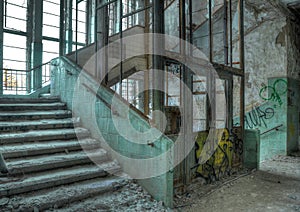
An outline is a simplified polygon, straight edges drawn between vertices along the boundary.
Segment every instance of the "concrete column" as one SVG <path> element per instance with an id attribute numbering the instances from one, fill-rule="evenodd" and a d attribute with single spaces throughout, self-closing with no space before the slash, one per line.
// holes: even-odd
<path id="1" fill-rule="evenodd" d="M 243 72 L 243 74 L 245 74 L 245 54 L 244 43 L 245 45 L 244 36 L 244 0 L 238 0 L 239 21 L 239 43 L 240 49 L 239 47 L 240 59 L 240 68 Z M 242 128 L 241 138 L 244 142 L 245 138 L 244 136 L 245 122 L 244 118 L 245 116 L 245 75 L 243 75 L 241 78 L 240 100 L 240 120 L 241 118 L 240 124 Z"/>
<path id="2" fill-rule="evenodd" d="M 96 0 L 89 0 L 91 1 L 87 1 L 87 40 L 88 44 L 94 43 L 95 39 L 95 21 L 95 14 Z"/>
<path id="3" fill-rule="evenodd" d="M 103 54 L 105 55 L 101 55 L 98 51 L 108 44 L 108 29 L 109 31 L 108 22 L 108 6 L 104 4 L 106 3 L 106 2 L 102 0 L 97 0 L 96 7 L 98 7 L 101 5 L 105 5 L 97 10 L 96 14 L 95 27 L 95 33 L 97 57 L 96 66 L 96 78 L 101 79 L 103 80 L 105 77 L 105 84 L 107 81 L 107 76 L 104 75 L 107 73 L 108 67 L 108 53 L 107 48 L 105 48 Z"/>
<path id="4" fill-rule="evenodd" d="M 43 13 L 43 1 L 38 0 L 34 0 L 33 3 L 33 30 L 32 51 L 32 59 L 31 68 L 33 68 L 37 67 L 41 65 L 43 61 L 42 60 L 43 51 L 42 36 Z M 42 85 L 42 73 L 41 68 L 37 68 L 33 72 L 32 88 L 35 89 L 40 88 Z"/>
<path id="5" fill-rule="evenodd" d="M 3 21 L 4 5 L 4 1 L 1 1 L 0 6 L 0 44 L 1 48 L 0 49 L 0 95 L 4 94 L 3 93 L 3 47 L 2 49 L 3 45 Z"/>
<path id="6" fill-rule="evenodd" d="M 64 25 L 65 21 L 65 1 L 63 0 L 61 1 L 60 2 L 60 27 L 59 34 L 60 32 L 59 37 L 60 41 L 59 46 L 59 54 L 60 56 L 65 55 L 65 44 L 66 46 L 65 37 L 65 32 L 64 34 L 65 28 L 65 23 Z"/>
<path id="7" fill-rule="evenodd" d="M 72 26 L 72 2 L 74 1 L 70 0 L 64 0 L 65 12 L 65 36 L 65 53 L 67 54 L 71 52 L 72 52 L 73 33 Z"/>
<path id="8" fill-rule="evenodd" d="M 153 102 L 152 100 L 153 106 L 153 110 L 161 111 L 164 112 L 164 93 L 162 92 L 164 89 L 164 82 L 165 78 L 162 72 L 164 69 L 164 59 L 159 55 L 164 55 L 164 39 L 154 38 L 153 43 L 153 70 L 154 68 L 153 76 Z M 153 33 L 157 33 L 164 34 L 164 2 L 160 0 L 153 0 Z M 162 130 L 163 124 L 163 120 L 160 114 L 153 114 L 153 119 L 155 124 L 157 128 Z M 159 69 L 161 71 L 155 71 Z"/>
<path id="9" fill-rule="evenodd" d="M 33 0 L 28 0 L 27 7 L 27 28 L 26 26 L 27 31 L 27 35 L 26 48 L 27 46 L 26 53 L 26 58 L 27 64 L 26 62 L 26 67 L 29 71 L 32 67 L 32 52 L 33 34 L 33 4 L 34 6 Z M 30 72 L 27 73 L 26 84 L 27 89 L 26 87 L 28 94 L 32 89 L 32 73 Z"/>
<path id="10" fill-rule="evenodd" d="M 149 71 L 146 71 L 144 73 L 144 89 L 145 91 L 143 96 L 144 96 L 143 100 L 144 104 L 144 113 L 145 115 L 149 115 L 150 111 L 150 107 L 149 109 L 150 103 L 150 90 L 149 92 L 150 86 L 150 80 Z M 145 33 L 149 33 L 150 31 L 150 15 L 149 11 L 146 10 L 144 15 L 145 25 Z M 149 44 L 148 40 L 149 38 L 147 35 L 146 38 L 144 42 L 144 44 L 146 52 L 149 52 L 150 47 Z M 147 55 L 145 55 L 147 67 L 147 70 L 151 69 L 150 68 L 151 58 L 151 56 Z M 144 3 L 144 7 L 148 7 L 150 3 L 149 0 L 145 0 Z"/>
<path id="11" fill-rule="evenodd" d="M 193 122 L 193 103 L 192 98 L 193 100 L 192 91 L 192 76 L 190 70 L 186 67 L 182 66 L 182 79 L 185 86 L 183 86 L 182 93 L 181 105 L 183 113 L 182 116 L 182 123 L 184 135 L 184 148 L 181 153 L 185 155 L 189 155 L 189 146 L 193 146 L 194 142 L 192 134 Z M 180 39 L 184 42 L 181 42 L 180 48 L 180 52 L 183 57 L 185 57 L 187 53 L 187 49 L 185 41 L 187 40 L 186 31 L 186 0 L 179 0 L 179 13 L 180 21 L 179 19 L 180 27 Z M 187 185 L 191 182 L 192 174 L 190 164 L 188 159 L 185 159 L 184 163 L 184 167 L 185 177 L 183 180 L 185 185 Z"/>

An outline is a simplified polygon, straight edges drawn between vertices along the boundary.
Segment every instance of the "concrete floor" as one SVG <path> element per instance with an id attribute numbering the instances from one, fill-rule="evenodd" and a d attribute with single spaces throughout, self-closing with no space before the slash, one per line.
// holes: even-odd
<path id="1" fill-rule="evenodd" d="M 225 179 L 221 182 L 217 182 L 213 185 L 201 185 L 201 182 L 196 183 L 189 188 L 189 192 L 184 196 L 175 198 L 176 203 L 176 207 L 175 211 L 185 211 L 198 212 L 204 211 L 206 212 L 231 211 L 235 212 L 240 211 L 247 211 L 251 212 L 256 211 L 261 212 L 270 211 L 274 212 L 275 211 L 300 211 L 300 158 L 298 153 L 298 157 L 284 156 L 279 156 L 269 161 L 262 163 L 258 171 L 254 171 L 244 174 L 241 176 L 232 176 L 231 178 Z"/>
<path id="2" fill-rule="evenodd" d="M 273 211 L 271 212 L 284 211 L 300 211 L 300 153 L 295 156 L 279 156 L 271 160 L 261 163 L 260 170 L 246 171 L 241 171 L 227 178 L 209 185 L 203 185 L 206 183 L 198 178 L 188 189 L 187 193 L 181 195 L 177 195 L 175 199 L 175 207 L 173 210 L 164 208 L 162 203 L 153 200 L 147 192 L 139 186 L 129 181 L 114 192 L 108 193 L 101 197 L 93 197 L 80 201 L 75 204 L 71 204 L 59 209 L 55 207 L 47 211 L 59 211 L 63 212 L 68 211 L 131 211 L 154 211 L 197 212 L 225 212 L 230 211 L 237 212 L 241 211 L 258 212 Z M 15 206 L 31 204 L 21 195 L 8 199 L 0 199 L 0 211 L 11 211 Z M 38 201 L 37 197 L 34 202 Z"/>

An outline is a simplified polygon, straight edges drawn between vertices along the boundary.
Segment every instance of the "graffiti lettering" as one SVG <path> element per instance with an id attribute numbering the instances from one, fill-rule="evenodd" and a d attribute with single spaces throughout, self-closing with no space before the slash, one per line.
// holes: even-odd
<path id="1" fill-rule="evenodd" d="M 232 162 L 232 166 L 237 167 L 241 166 L 242 164 L 243 146 L 243 141 L 241 138 L 242 128 L 240 127 L 234 127 L 231 131 L 231 136 L 230 141 L 232 142 L 233 146 Z"/>
<path id="2" fill-rule="evenodd" d="M 214 140 L 213 145 L 217 145 L 218 147 L 212 155 L 204 164 L 200 163 L 202 159 L 206 154 L 210 154 L 211 149 L 204 149 L 205 144 L 208 138 L 208 131 L 203 132 L 199 132 L 195 145 L 196 149 L 195 154 L 195 158 L 197 162 L 196 166 L 193 167 L 198 169 L 196 169 L 196 175 L 204 178 L 209 182 L 217 180 L 223 175 L 230 175 L 230 172 L 233 167 L 237 167 L 241 165 L 243 149 L 243 141 L 239 138 L 238 134 L 239 128 L 234 128 L 234 130 L 231 130 L 232 135 L 229 134 L 229 130 L 225 128 L 226 129 L 216 129 L 212 132 L 209 132 L 215 134 L 212 136 Z"/>
<path id="3" fill-rule="evenodd" d="M 274 82 L 273 86 L 265 86 L 261 89 L 259 94 L 262 99 L 264 100 L 278 102 L 278 103 L 280 107 L 283 103 L 281 97 L 283 95 L 287 93 L 288 89 L 287 83 L 286 81 L 282 79 L 279 79 Z"/>
<path id="4" fill-rule="evenodd" d="M 241 155 L 243 154 L 243 143 L 242 139 L 241 139 L 236 131 L 236 129 L 234 129 L 230 132 L 232 132 L 232 136 L 231 141 L 233 144 L 233 151 L 238 154 Z"/>
<path id="5" fill-rule="evenodd" d="M 255 127 L 263 127 L 267 128 L 268 127 L 266 121 L 267 120 L 273 118 L 275 113 L 273 108 L 267 108 L 264 110 L 263 111 L 260 107 L 256 107 L 250 112 L 246 115 L 245 116 L 245 121 L 246 127 L 252 129 Z"/>

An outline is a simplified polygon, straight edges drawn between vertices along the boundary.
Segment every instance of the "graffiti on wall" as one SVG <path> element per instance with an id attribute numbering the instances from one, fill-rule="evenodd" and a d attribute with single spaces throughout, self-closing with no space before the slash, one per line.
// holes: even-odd
<path id="1" fill-rule="evenodd" d="M 281 100 L 282 95 L 286 94 L 288 90 L 288 88 L 287 81 L 282 79 L 277 79 L 273 84 L 272 86 L 266 86 L 262 87 L 259 93 L 259 96 L 264 100 L 268 101 L 272 101 L 279 104 L 280 107 L 283 103 L 282 98 Z"/>
<path id="2" fill-rule="evenodd" d="M 230 135 L 229 129 L 223 128 L 225 129 L 219 129 L 211 130 L 210 133 L 208 131 L 200 132 L 199 131 L 195 145 L 196 147 L 195 155 L 197 163 L 196 175 L 200 176 L 204 178 L 210 182 L 214 180 L 219 180 L 220 177 L 224 175 L 229 175 L 232 168 L 242 165 L 243 143 L 241 138 L 239 134 L 239 130 L 232 130 Z M 203 158 L 206 158 L 206 155 L 212 155 L 206 162 L 201 162 Z M 208 142 L 211 145 L 207 149 L 205 145 Z M 212 154 L 210 152 L 215 149 L 217 150 Z M 210 139 L 214 139 L 214 142 L 209 141 Z M 214 145 L 218 145 L 216 149 Z"/>
<path id="3" fill-rule="evenodd" d="M 241 167 L 243 163 L 242 158 L 243 160 L 242 154 L 243 156 L 243 148 L 242 131 L 242 127 L 233 127 L 233 128 L 231 131 L 231 136 L 230 141 L 232 142 L 233 146 L 233 152 L 232 157 L 233 155 L 232 162 L 232 166 L 235 167 Z"/>
<path id="4" fill-rule="evenodd" d="M 251 111 L 245 115 L 245 122 L 246 128 L 251 129 L 252 129 L 256 127 L 263 127 L 267 128 L 268 126 L 266 121 L 271 119 L 274 117 L 275 113 L 274 109 L 270 107 L 265 108 L 264 110 L 259 107 L 256 107 Z"/>

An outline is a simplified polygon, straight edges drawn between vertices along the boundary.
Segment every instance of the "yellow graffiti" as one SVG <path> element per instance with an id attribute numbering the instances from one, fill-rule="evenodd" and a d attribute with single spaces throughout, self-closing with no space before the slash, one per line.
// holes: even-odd
<path id="1" fill-rule="evenodd" d="M 206 178 L 210 178 L 208 177 L 213 176 L 218 177 L 220 174 L 230 170 L 232 165 L 232 153 L 233 145 L 229 138 L 229 132 L 227 128 L 223 129 L 216 129 L 208 131 L 203 132 L 199 132 L 196 141 L 196 158 L 199 165 L 196 172 Z M 214 151 L 213 153 L 210 151 Z"/>

